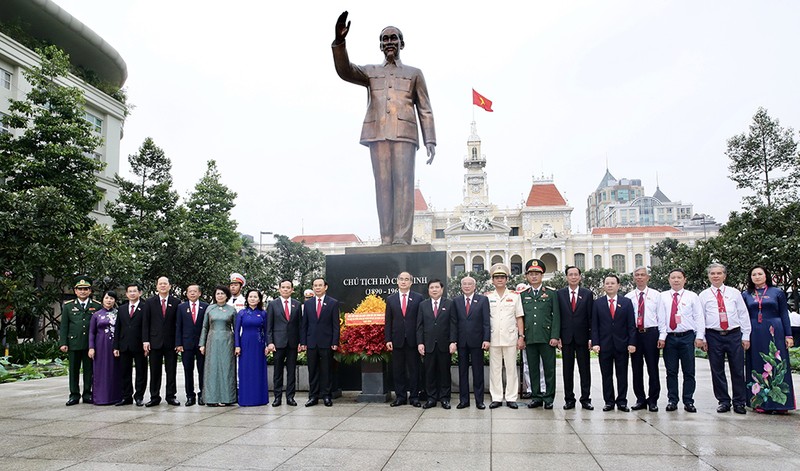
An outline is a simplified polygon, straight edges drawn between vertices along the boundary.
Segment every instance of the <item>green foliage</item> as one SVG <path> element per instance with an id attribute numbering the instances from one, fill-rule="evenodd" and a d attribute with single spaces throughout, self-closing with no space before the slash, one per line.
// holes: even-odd
<path id="1" fill-rule="evenodd" d="M 37 316 L 52 312 L 52 305 L 60 301 L 62 290 L 61 281 L 75 272 L 70 255 L 74 248 L 84 243 L 87 233 L 95 222 L 88 216 L 101 197 L 96 175 L 104 166 L 91 156 L 102 140 L 94 135 L 90 124 L 85 119 L 84 101 L 81 89 L 59 85 L 70 69 L 68 56 L 54 46 L 37 50 L 41 58 L 41 65 L 23 72 L 31 87 L 24 100 L 9 100 L 9 114 L 3 117 L 3 123 L 18 132 L 0 134 L 0 189 L 0 265 L 3 269 L 3 279 L 0 285 L 0 302 L 14 307 L 19 325 L 26 326 L 34 325 Z M 53 277 L 54 283 L 43 283 L 46 276 Z"/>
<path id="2" fill-rule="evenodd" d="M 314 278 L 324 273 L 324 255 L 318 250 L 310 248 L 299 242 L 294 242 L 284 235 L 276 234 L 275 248 L 266 255 L 268 274 L 271 274 L 271 279 L 265 287 L 271 296 L 277 296 L 277 286 L 281 279 L 290 279 L 295 281 L 295 294 L 302 294 L 303 290 L 310 288 Z"/>
<path id="3" fill-rule="evenodd" d="M 800 347 L 796 347 L 789 349 L 791 370 L 800 373 Z"/>
<path id="4" fill-rule="evenodd" d="M 47 341 L 18 343 L 9 345 L 9 357 L 12 362 L 19 364 L 27 364 L 32 361 L 41 360 L 49 360 L 56 359 L 67 360 L 67 353 L 60 351 L 60 346 L 58 340 L 49 340 Z"/>
<path id="5" fill-rule="evenodd" d="M 221 175 L 214 160 L 208 160 L 206 172 L 190 195 L 186 205 L 188 219 L 187 224 L 190 231 L 195 238 L 220 242 L 220 246 L 232 252 L 238 252 L 241 244 L 240 236 L 236 231 L 237 223 L 232 220 L 230 213 L 235 204 L 236 193 L 220 182 Z"/>
<path id="6" fill-rule="evenodd" d="M 87 234 L 85 242 L 81 245 L 76 247 L 72 255 L 72 263 L 76 272 L 89 274 L 93 279 L 93 290 L 95 298 L 100 299 L 104 291 L 116 289 L 125 285 L 129 281 L 137 278 L 141 272 L 141 265 L 132 248 L 121 234 L 102 224 L 95 224 Z"/>
<path id="7" fill-rule="evenodd" d="M 754 195 L 745 197 L 744 202 L 751 207 L 765 206 L 770 207 L 797 200 L 800 183 L 800 160 L 796 154 L 797 144 L 793 137 L 794 131 L 790 128 L 786 129 L 780 126 L 779 120 L 770 118 L 765 108 L 759 108 L 754 116 L 748 132 L 729 138 L 726 154 L 731 160 L 729 168 L 731 179 L 737 183 L 737 188 L 753 190 Z"/>
<path id="8" fill-rule="evenodd" d="M 651 252 L 654 261 L 651 271 L 650 287 L 662 291 L 669 290 L 668 273 L 675 268 L 682 268 L 686 273 L 686 289 L 698 293 L 705 289 L 708 285 L 706 269 L 711 260 L 708 252 L 705 248 L 712 239 L 707 242 L 698 241 L 696 247 L 693 248 L 672 238 L 666 238 L 652 247 Z"/>
<path id="9" fill-rule="evenodd" d="M 57 358 L 54 360 L 45 359 L 41 360 L 32 360 L 24 365 L 17 364 L 10 361 L 10 357 L 0 357 L 0 383 L 22 381 L 55 376 L 63 376 L 68 373 L 67 362 Z"/>
<path id="10" fill-rule="evenodd" d="M 452 299 L 462 294 L 461 287 L 461 280 L 465 277 L 470 276 L 476 280 L 476 293 L 483 293 L 494 290 L 494 287 L 491 282 L 491 278 L 487 270 L 481 270 L 479 271 L 467 271 L 460 273 L 455 276 L 448 279 L 447 288 L 447 297 Z"/>
<path id="11" fill-rule="evenodd" d="M 620 281 L 619 293 L 625 293 L 633 289 L 635 285 L 634 286 L 632 275 L 627 273 L 618 273 L 614 270 L 601 268 L 597 269 L 594 268 L 583 272 L 581 286 L 582 286 L 592 291 L 596 297 L 606 295 L 603 286 L 605 277 L 610 274 L 618 275 Z"/>

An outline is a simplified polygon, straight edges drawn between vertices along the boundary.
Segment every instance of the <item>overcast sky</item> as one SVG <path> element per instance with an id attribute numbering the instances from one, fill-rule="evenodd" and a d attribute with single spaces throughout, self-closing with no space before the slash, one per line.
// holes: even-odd
<path id="1" fill-rule="evenodd" d="M 427 200 L 437 209 L 451 209 L 461 202 L 466 142 L 474 115 L 486 157 L 490 199 L 501 208 L 518 206 L 528 193 L 534 176 L 550 175 L 573 208 L 573 231 L 585 232 L 586 199 L 603 177 L 607 163 L 616 178 L 640 178 L 648 195 L 656 190 L 656 174 L 663 193 L 723 222 L 744 196 L 727 177 L 726 139 L 745 131 L 759 105 L 787 127 L 800 127 L 800 96 L 798 59 L 800 4 L 793 1 L 707 1 L 435 2 L 430 0 L 380 3 L 372 1 L 268 2 L 229 0 L 224 2 L 117 0 L 55 0 L 60 6 L 99 34 L 121 54 L 128 66 L 127 94 L 135 108 L 126 123 L 121 156 L 122 174 L 129 176 L 128 156 L 150 135 L 172 161 L 175 188 L 184 198 L 203 174 L 206 160 L 217 159 L 225 183 L 239 194 L 233 214 L 240 230 L 257 238 L 260 230 L 286 234 L 355 233 L 363 239 L 379 236 L 368 148 L 358 143 L 366 102 L 366 90 L 337 78 L 330 49 L 336 17 L 348 9 L 352 23 L 347 40 L 351 61 L 362 65 L 382 61 L 377 35 L 385 25 L 402 28 L 406 43 L 400 59 L 423 70 L 432 102 L 437 134 L 437 153 L 433 166 L 425 166 L 424 150 L 418 153 L 416 177 Z M 492 114 L 471 105 L 471 88 L 494 101 Z"/>

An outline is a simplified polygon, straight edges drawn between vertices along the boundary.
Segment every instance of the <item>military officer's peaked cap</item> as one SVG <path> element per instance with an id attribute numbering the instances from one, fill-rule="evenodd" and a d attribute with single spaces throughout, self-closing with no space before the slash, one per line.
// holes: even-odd
<path id="1" fill-rule="evenodd" d="M 501 275 L 510 276 L 510 270 L 505 264 L 499 263 L 495 263 L 497 264 L 492 265 L 489 271 L 491 276 Z"/>
<path id="2" fill-rule="evenodd" d="M 525 269 L 525 273 L 533 271 L 537 271 L 542 273 L 546 273 L 546 267 L 542 260 L 538 259 L 530 259 L 526 264 Z"/>
<path id="3" fill-rule="evenodd" d="M 92 286 L 92 280 L 88 276 L 84 274 L 85 275 L 76 275 L 74 279 L 74 288 L 88 288 Z"/>

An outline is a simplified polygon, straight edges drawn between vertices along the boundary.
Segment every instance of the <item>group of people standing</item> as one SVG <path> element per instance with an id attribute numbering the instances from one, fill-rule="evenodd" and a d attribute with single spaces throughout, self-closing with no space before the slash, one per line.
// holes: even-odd
<path id="1" fill-rule="evenodd" d="M 238 403 L 241 407 L 269 404 L 269 386 L 266 355 L 274 351 L 275 364 L 273 381 L 275 397 L 273 406 L 281 406 L 283 393 L 283 369 L 287 372 L 285 395 L 288 404 L 295 406 L 297 352 L 309 350 L 309 370 L 313 364 L 319 374 L 311 376 L 312 385 L 323 384 L 323 399 L 328 406 L 331 400 L 330 352 L 338 345 L 338 304 L 335 299 L 324 296 L 328 286 L 323 279 L 314 280 L 314 291 L 320 295 L 306 294 L 321 301 L 319 308 L 310 300 L 311 311 L 316 310 L 317 320 L 327 319 L 325 325 L 303 318 L 301 302 L 291 298 L 294 288 L 292 280 L 281 280 L 279 297 L 264 305 L 262 293 L 254 288 L 243 292 L 246 281 L 242 274 L 232 273 L 229 285 L 215 286 L 212 304 L 201 301 L 201 288 L 195 283 L 185 289 L 186 301 L 182 302 L 172 294 L 172 287 L 167 277 L 158 278 L 155 296 L 142 300 L 142 287 L 134 282 L 125 287 L 126 302 L 118 304 L 116 291 L 105 291 L 101 304 L 91 300 L 92 284 L 88 276 L 78 276 L 73 284 L 76 299 L 66 302 L 62 310 L 60 333 L 61 350 L 68 353 L 70 392 L 67 407 L 80 402 L 121 406 L 132 404 L 151 407 L 161 404 L 162 370 L 166 375 L 165 402 L 178 407 L 176 373 L 179 352 L 185 373 L 186 406 L 200 405 L 221 406 Z M 149 364 L 150 400 L 144 403 Z M 195 387 L 195 368 L 200 383 Z M 79 384 L 82 370 L 83 388 Z"/>
<path id="2" fill-rule="evenodd" d="M 556 349 L 563 353 L 564 409 L 594 409 L 590 395 L 591 385 L 590 360 L 592 350 L 599 358 L 605 411 L 657 410 L 661 389 L 659 362 L 662 357 L 666 368 L 667 411 L 676 411 L 680 402 L 686 412 L 695 413 L 695 347 L 707 351 L 718 412 L 746 413 L 746 405 L 759 412 L 785 413 L 796 408 L 788 351 L 793 345 L 785 292 L 773 286 L 768 269 L 758 265 L 748 273 L 748 288 L 743 292 L 724 284 L 727 274 L 725 266 L 715 263 L 707 268 L 710 287 L 698 294 L 685 289 L 686 273 L 678 267 L 669 273 L 670 290 L 661 293 L 649 286 L 650 274 L 644 266 L 634 270 L 635 290 L 622 295 L 618 276 L 609 273 L 603 280 L 604 295 L 596 299 L 591 290 L 581 287 L 582 271 L 573 265 L 565 270 L 568 286 L 557 290 L 543 286 L 544 262 L 534 258 L 525 264 L 526 285 L 514 291 L 506 286 L 511 272 L 505 264 L 495 264 L 489 269 L 495 289 L 483 295 L 475 293 L 476 281 L 468 276 L 461 280 L 461 295 L 453 299 L 445 299 L 441 280 L 430 280 L 427 299 L 411 290 L 411 275 L 404 272 L 397 276 L 398 292 L 387 297 L 385 339 L 391 354 L 396 397 L 391 406 L 450 407 L 450 361 L 452 353 L 458 353 L 459 383 L 459 409 L 470 407 L 469 372 L 471 367 L 476 407 L 484 409 L 483 351 L 489 350 L 489 409 L 505 405 L 517 410 L 519 383 L 516 350 L 523 350 L 529 365 L 529 384 L 534 385 L 527 408 L 554 408 Z M 632 368 L 633 386 L 636 402 L 629 408 L 627 397 L 629 364 Z M 580 379 L 580 396 L 576 399 L 574 381 L 576 363 Z M 424 366 L 424 388 L 419 386 L 420 357 Z M 730 386 L 724 369 L 727 362 L 730 372 Z M 424 404 L 420 399 L 423 388 L 427 397 Z M 684 383 L 679 391 L 679 371 Z"/>

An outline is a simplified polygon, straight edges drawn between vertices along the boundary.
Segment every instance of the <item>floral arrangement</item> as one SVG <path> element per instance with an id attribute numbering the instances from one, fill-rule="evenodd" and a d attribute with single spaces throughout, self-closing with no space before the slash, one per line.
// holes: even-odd
<path id="1" fill-rule="evenodd" d="M 390 356 L 385 343 L 384 325 L 380 324 L 354 325 L 345 326 L 342 317 L 342 326 L 340 332 L 339 348 L 335 356 L 336 360 L 343 363 L 357 363 L 363 360 L 374 362 L 388 361 Z M 384 313 L 387 305 L 383 299 L 371 293 L 355 308 L 354 313 Z"/>
<path id="2" fill-rule="evenodd" d="M 775 344 L 775 336 L 774 327 L 770 326 L 769 330 L 772 337 L 769 346 L 769 355 L 760 351 L 760 356 L 764 360 L 763 373 L 759 374 L 754 368 L 751 373 L 753 381 L 747 384 L 753 395 L 751 399 L 751 406 L 755 408 L 759 407 L 770 399 L 777 404 L 785 404 L 787 400 L 787 395 L 790 391 L 788 384 L 784 380 L 787 370 L 787 362 L 781 358 L 781 353 L 777 348 Z"/>

